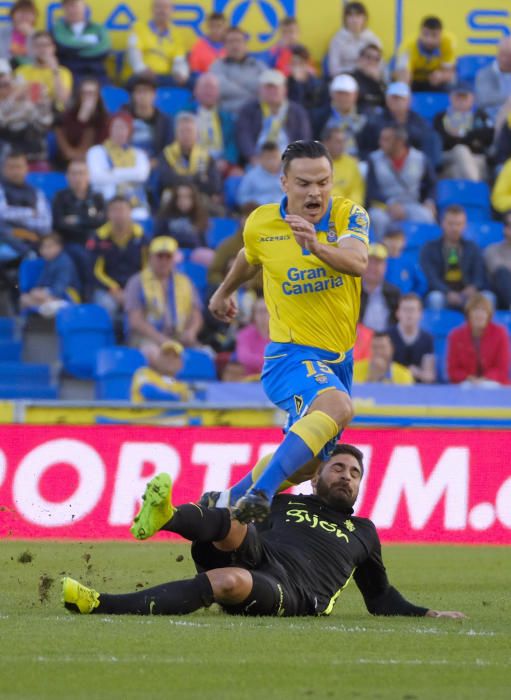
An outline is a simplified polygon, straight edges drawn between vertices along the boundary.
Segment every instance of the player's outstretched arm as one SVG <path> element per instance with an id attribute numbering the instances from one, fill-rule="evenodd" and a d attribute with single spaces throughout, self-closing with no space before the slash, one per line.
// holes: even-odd
<path id="1" fill-rule="evenodd" d="M 213 316 L 219 320 L 225 322 L 231 322 L 235 317 L 237 313 L 237 307 L 235 302 L 231 295 L 243 284 L 255 276 L 259 269 L 257 265 L 252 265 L 247 261 L 243 247 L 238 254 L 231 268 L 227 274 L 224 280 L 212 296 L 209 303 L 209 309 Z"/>

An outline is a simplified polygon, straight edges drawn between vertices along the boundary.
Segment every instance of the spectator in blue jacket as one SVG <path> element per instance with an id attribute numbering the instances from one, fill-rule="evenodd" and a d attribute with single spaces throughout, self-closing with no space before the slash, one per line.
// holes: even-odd
<path id="1" fill-rule="evenodd" d="M 446 307 L 462 310 L 469 299 L 479 291 L 484 290 L 486 282 L 484 261 L 481 251 L 476 244 L 462 237 L 467 223 L 466 213 L 460 205 L 452 205 L 446 208 L 442 218 L 442 237 L 428 242 L 421 248 L 420 261 L 428 283 L 429 291 L 427 303 L 430 308 L 439 309 Z M 487 296 L 492 297 L 491 292 L 482 292 Z"/>
<path id="2" fill-rule="evenodd" d="M 42 315 L 49 317 L 54 316 L 59 308 L 71 302 L 79 300 L 78 291 L 78 280 L 73 261 L 64 251 L 61 237 L 55 233 L 50 233 L 42 241 L 39 248 L 44 264 L 40 274 L 33 288 L 21 295 L 20 300 L 21 309 L 30 309 L 38 312 Z"/>
<path id="3" fill-rule="evenodd" d="M 276 144 L 269 142 L 262 145 L 257 161 L 256 165 L 247 171 L 241 181 L 237 194 L 237 202 L 240 208 L 249 203 L 257 203 L 258 206 L 280 201 L 282 194 L 280 176 L 281 162 L 280 149 Z"/>
<path id="4" fill-rule="evenodd" d="M 282 152 L 291 141 L 311 139 L 311 129 L 308 115 L 303 106 L 288 100 L 287 95 L 286 76 L 278 70 L 268 69 L 261 74 L 259 81 L 259 95 L 258 99 L 248 101 L 242 108 L 239 115 L 236 128 L 237 140 L 242 160 L 246 162 L 252 162 L 264 143 L 272 142 L 276 144 Z"/>

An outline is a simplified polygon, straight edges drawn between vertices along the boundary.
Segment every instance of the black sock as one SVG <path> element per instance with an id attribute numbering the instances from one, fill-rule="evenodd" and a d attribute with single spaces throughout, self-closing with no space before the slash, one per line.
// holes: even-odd
<path id="1" fill-rule="evenodd" d="M 174 532 L 191 541 L 208 542 L 214 542 L 219 541 L 225 538 L 229 532 L 231 525 L 230 511 L 226 508 L 205 508 L 193 503 L 190 503 L 179 506 L 170 521 L 160 529 Z"/>
<path id="2" fill-rule="evenodd" d="M 206 573 L 202 573 L 191 579 L 171 582 L 134 593 L 115 595 L 101 593 L 99 599 L 100 605 L 92 611 L 96 614 L 124 614 L 157 615 L 188 614 L 200 608 L 209 606 L 214 602 L 212 588 Z"/>

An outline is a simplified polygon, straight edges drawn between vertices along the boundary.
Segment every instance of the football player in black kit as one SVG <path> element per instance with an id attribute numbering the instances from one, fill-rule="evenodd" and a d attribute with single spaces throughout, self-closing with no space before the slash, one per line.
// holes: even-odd
<path id="1" fill-rule="evenodd" d="M 374 525 L 370 520 L 352 515 L 363 472 L 362 453 L 353 445 L 339 444 L 330 458 L 321 465 L 314 480 L 315 495 L 279 495 L 273 498 L 269 517 L 262 524 L 244 524 L 232 519 L 229 509 L 203 507 L 192 502 L 176 507 L 171 504 L 171 482 L 167 473 L 159 474 L 146 487 L 142 507 L 130 530 L 139 539 L 146 539 L 162 529 L 176 533 L 193 542 L 191 551 L 198 573 L 193 579 L 170 582 L 133 593 L 117 595 L 100 593 L 69 578 L 63 579 L 63 600 L 67 608 L 79 613 L 162 615 L 187 614 L 216 602 L 228 613 L 246 615 L 291 616 L 328 615 L 345 587 L 353 579 L 362 593 L 368 611 L 375 615 L 397 615 L 460 618 L 465 615 L 452 611 L 438 611 L 410 603 L 389 583 L 381 555 L 381 545 Z"/>

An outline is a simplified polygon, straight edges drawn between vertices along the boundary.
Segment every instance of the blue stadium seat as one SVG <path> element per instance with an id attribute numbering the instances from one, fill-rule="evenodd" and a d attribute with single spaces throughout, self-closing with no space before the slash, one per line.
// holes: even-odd
<path id="1" fill-rule="evenodd" d="M 426 242 L 439 238 L 442 233 L 441 228 L 437 224 L 417 223 L 410 221 L 400 222 L 399 227 L 405 235 L 406 240 L 405 249 L 407 252 L 420 250 Z"/>
<path id="2" fill-rule="evenodd" d="M 429 122 L 433 122 L 433 117 L 438 113 L 444 111 L 447 107 L 449 103 L 449 97 L 447 93 L 441 92 L 418 92 L 412 94 L 411 109 L 416 112 Z"/>
<path id="3" fill-rule="evenodd" d="M 4 340 L 0 339 L 0 362 L 21 362 L 22 345 L 21 341 L 17 340 Z"/>
<path id="4" fill-rule="evenodd" d="M 137 349 L 128 347 L 115 346 L 101 349 L 97 354 L 95 371 L 96 385 L 96 399 L 101 400 L 129 400 L 132 378 L 136 370 L 146 365 L 147 361 L 143 354 Z"/>
<path id="5" fill-rule="evenodd" d="M 434 336 L 434 349 L 436 368 L 438 382 L 448 382 L 447 367 L 447 336 Z"/>
<path id="6" fill-rule="evenodd" d="M 80 304 L 69 306 L 60 310 L 56 318 L 56 326 L 60 341 L 60 356 L 65 371 L 78 378 L 89 379 L 93 377 L 96 364 L 96 357 L 99 350 L 114 344 L 114 338 L 112 322 L 107 312 L 99 306 L 92 304 Z"/>
<path id="7" fill-rule="evenodd" d="M 510 335 L 511 335 L 511 311 L 498 310 L 494 312 L 493 322 L 506 326 Z"/>
<path id="8" fill-rule="evenodd" d="M 446 337 L 452 329 L 457 327 L 464 323 L 465 319 L 464 315 L 459 311 L 448 309 L 444 309 L 439 311 L 425 308 L 422 321 L 422 327 L 436 337 Z"/>
<path id="9" fill-rule="evenodd" d="M 227 177 L 224 183 L 224 197 L 226 205 L 231 210 L 237 208 L 237 193 L 241 182 L 242 176 L 236 175 L 232 175 Z"/>
<path id="10" fill-rule="evenodd" d="M 427 291 L 428 285 L 424 274 L 419 264 L 419 250 L 404 251 L 399 258 L 388 258 L 385 279 L 399 288 L 402 294 L 413 292 L 422 297 Z"/>
<path id="11" fill-rule="evenodd" d="M 491 219 L 490 194 L 489 185 L 485 182 L 474 182 L 469 180 L 443 179 L 438 182 L 436 200 L 441 211 L 451 204 L 458 204 L 464 207 L 469 221 L 486 221 Z"/>
<path id="12" fill-rule="evenodd" d="M 4 362 L 0 364 L 0 398 L 49 398 L 47 399 L 57 398 L 58 392 L 57 387 L 52 377 L 51 366 L 44 364 L 34 364 L 19 362 Z"/>
<path id="13" fill-rule="evenodd" d="M 130 99 L 128 91 L 123 88 L 111 85 L 106 85 L 101 88 L 101 94 L 107 110 L 111 113 L 114 113 L 119 111 L 123 105 L 129 103 Z"/>
<path id="14" fill-rule="evenodd" d="M 465 233 L 465 237 L 474 242 L 481 248 L 485 248 L 492 243 L 497 243 L 503 241 L 503 225 L 501 222 L 493 221 L 469 221 Z"/>
<path id="15" fill-rule="evenodd" d="M 239 221 L 235 219 L 216 217 L 210 217 L 210 225 L 206 235 L 206 241 L 209 247 L 215 249 L 218 247 L 223 240 L 235 234 L 239 227 Z"/>
<path id="16" fill-rule="evenodd" d="M 16 334 L 16 325 L 14 319 L 9 317 L 0 317 L 0 340 L 2 341 L 11 340 L 15 338 Z"/>
<path id="17" fill-rule="evenodd" d="M 47 198 L 51 201 L 56 193 L 57 192 L 68 187 L 68 183 L 65 174 L 60 172 L 30 172 L 27 176 L 27 182 L 31 185 L 43 191 Z"/>
<path id="18" fill-rule="evenodd" d="M 176 376 L 178 379 L 187 381 L 198 380 L 216 380 L 217 376 L 215 364 L 213 360 L 209 354 L 203 350 L 187 348 L 183 354 L 183 368 Z"/>
<path id="19" fill-rule="evenodd" d="M 192 103 L 193 97 L 192 93 L 188 88 L 172 87 L 161 87 L 157 89 L 155 103 L 156 107 L 164 113 L 172 116 L 190 107 Z"/>
<path id="20" fill-rule="evenodd" d="M 44 266 L 44 260 L 40 257 L 35 259 L 26 259 L 21 262 L 18 275 L 20 292 L 25 293 L 31 290 L 35 286 Z"/>
<path id="21" fill-rule="evenodd" d="M 457 61 L 457 74 L 458 80 L 469 82 L 472 86 L 475 80 L 475 76 L 478 70 L 482 69 L 495 60 L 495 56 L 483 55 L 471 55 L 467 54 L 459 57 Z"/>
<path id="22" fill-rule="evenodd" d="M 207 285 L 207 269 L 205 266 L 189 261 L 185 261 L 179 266 L 183 273 L 189 276 L 202 299 L 204 299 Z"/>

